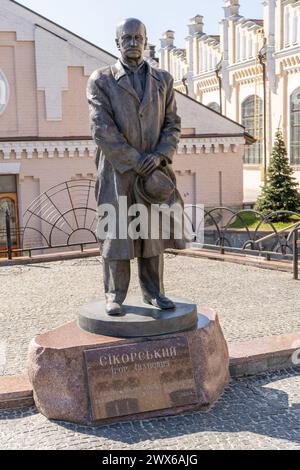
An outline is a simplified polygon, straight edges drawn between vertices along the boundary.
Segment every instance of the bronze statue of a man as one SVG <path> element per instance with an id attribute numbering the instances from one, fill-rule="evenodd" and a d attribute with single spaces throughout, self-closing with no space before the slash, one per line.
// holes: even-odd
<path id="1" fill-rule="evenodd" d="M 174 183 L 176 200 L 183 206 L 182 200 L 176 188 L 175 176 L 171 168 L 172 160 L 180 137 L 181 121 L 176 111 L 172 76 L 166 71 L 151 67 L 144 59 L 144 51 L 147 44 L 146 26 L 140 21 L 131 17 L 118 25 L 116 42 L 121 54 L 120 58 L 114 66 L 102 68 L 94 72 L 88 81 L 87 94 L 90 110 L 92 133 L 97 146 L 96 164 L 98 169 L 96 188 L 96 196 L 98 207 L 109 204 L 113 206 L 117 215 L 121 210 L 119 201 L 121 196 L 127 196 L 127 207 L 138 202 L 143 202 L 150 212 L 151 201 L 139 200 L 140 194 L 137 190 L 137 178 L 142 185 L 154 174 L 166 177 Z M 114 237 L 98 234 L 101 254 L 103 258 L 106 310 L 109 315 L 120 315 L 127 294 L 130 278 L 130 260 L 137 257 L 139 277 L 144 302 L 162 309 L 171 309 L 175 307 L 173 301 L 164 296 L 160 268 L 160 256 L 167 247 L 184 248 L 184 240 L 170 236 L 169 239 L 134 239 L 128 234 L 125 238 L 118 235 Z M 165 183 L 161 182 L 162 189 Z"/>

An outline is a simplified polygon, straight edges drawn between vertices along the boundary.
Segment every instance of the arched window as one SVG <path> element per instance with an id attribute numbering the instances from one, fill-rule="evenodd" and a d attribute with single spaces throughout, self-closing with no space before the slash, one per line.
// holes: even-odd
<path id="1" fill-rule="evenodd" d="M 219 113 L 220 113 L 220 105 L 216 102 L 212 102 L 208 104 L 207 107 Z"/>
<path id="2" fill-rule="evenodd" d="M 244 159 L 245 163 L 254 164 L 260 164 L 262 160 L 262 150 L 263 128 L 263 102 L 261 98 L 257 96 L 253 95 L 245 100 L 242 104 L 242 124 L 245 128 L 248 133 L 258 140 L 253 144 L 245 147 L 245 155 Z"/>
<path id="3" fill-rule="evenodd" d="M 3 73 L 0 70 L 0 115 L 4 110 L 8 102 L 8 84 L 6 79 Z"/>
<path id="4" fill-rule="evenodd" d="M 292 94 L 290 100 L 290 142 L 291 164 L 300 164 L 300 86 Z"/>

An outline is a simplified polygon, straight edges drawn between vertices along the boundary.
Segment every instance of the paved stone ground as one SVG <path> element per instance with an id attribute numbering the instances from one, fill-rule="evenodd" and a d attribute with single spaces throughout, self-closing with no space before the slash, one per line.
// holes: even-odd
<path id="1" fill-rule="evenodd" d="M 275 373 L 266 373 L 252 378 L 233 380 L 221 398 L 210 411 L 189 413 L 180 416 L 122 423 L 96 428 L 80 426 L 62 422 L 50 422 L 33 408 L 21 411 L 0 412 L 0 449 L 88 449 L 111 450 L 134 449 L 155 450 L 229 449 L 300 449 L 300 367 L 294 371 L 288 370 Z"/>
<path id="2" fill-rule="evenodd" d="M 299 281 L 293 280 L 291 274 L 228 263 L 169 255 L 165 255 L 165 287 L 168 295 L 187 298 L 201 305 L 213 307 L 218 312 L 221 324 L 227 341 L 240 341 L 263 336 L 276 335 L 300 330 L 300 310 Z M 76 318 L 79 306 L 88 301 L 102 295 L 102 270 L 100 258 L 91 258 L 23 266 L 0 267 L 0 374 L 13 374 L 21 372 L 24 368 L 29 341 L 36 335 Z M 139 293 L 135 263 L 133 263 L 131 292 Z"/>

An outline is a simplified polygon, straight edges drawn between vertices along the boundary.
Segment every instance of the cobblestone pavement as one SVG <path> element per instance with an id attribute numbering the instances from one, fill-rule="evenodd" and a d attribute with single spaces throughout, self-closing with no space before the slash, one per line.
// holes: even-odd
<path id="1" fill-rule="evenodd" d="M 291 274 L 228 263 L 169 255 L 165 255 L 165 287 L 168 295 L 190 299 L 200 305 L 213 307 L 218 312 L 221 324 L 227 341 L 245 340 L 257 337 L 280 334 L 300 330 L 300 310 L 299 281 L 293 280 Z M 84 303 L 102 295 L 102 270 L 100 257 L 21 266 L 0 267 L 0 374 L 12 374 L 21 372 L 24 368 L 29 341 L 36 335 L 76 318 L 78 309 Z M 133 262 L 131 293 L 139 293 L 136 264 Z"/>
<path id="2" fill-rule="evenodd" d="M 94 428 L 80 426 L 62 422 L 50 422 L 33 408 L 21 411 L 0 412 L 0 449 L 88 449 L 111 450 L 133 449 L 154 450 L 227 449 L 300 449 L 300 366 L 298 369 L 264 374 L 250 378 L 233 380 L 221 398 L 209 412 L 195 412 L 173 417 L 121 423 Z"/>

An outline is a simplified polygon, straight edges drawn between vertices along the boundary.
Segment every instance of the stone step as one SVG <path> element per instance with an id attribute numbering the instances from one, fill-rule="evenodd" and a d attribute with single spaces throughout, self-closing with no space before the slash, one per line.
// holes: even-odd
<path id="1" fill-rule="evenodd" d="M 5 376 L 0 376 L 0 410 L 9 409 L 15 409 L 19 408 L 32 406 L 34 405 L 33 392 L 32 387 L 29 381 L 27 374 L 19 374 L 21 375 Z"/>
<path id="2" fill-rule="evenodd" d="M 267 371 L 284 369 L 300 365 L 300 332 L 295 332 L 278 336 L 264 337 L 258 338 L 243 342 L 229 343 L 230 369 L 231 377 L 238 377 L 254 375 Z"/>

